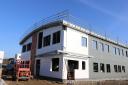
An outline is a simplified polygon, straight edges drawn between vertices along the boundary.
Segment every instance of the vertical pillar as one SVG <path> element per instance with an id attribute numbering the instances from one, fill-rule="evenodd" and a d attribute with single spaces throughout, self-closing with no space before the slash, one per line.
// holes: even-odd
<path id="1" fill-rule="evenodd" d="M 32 37 L 32 41 L 31 54 L 31 71 L 32 75 L 34 75 L 34 71 L 35 61 L 36 54 L 37 42 L 37 32 L 33 34 Z"/>

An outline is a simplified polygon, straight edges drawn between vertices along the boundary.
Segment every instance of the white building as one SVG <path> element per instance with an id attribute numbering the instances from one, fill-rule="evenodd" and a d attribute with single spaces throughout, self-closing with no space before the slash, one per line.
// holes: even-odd
<path id="1" fill-rule="evenodd" d="M 23 59 L 30 59 L 32 62 L 32 71 L 34 75 L 47 77 L 54 78 L 62 80 L 73 79 L 78 80 L 99 79 L 106 79 L 104 80 L 113 79 L 121 79 L 128 78 L 128 47 L 124 45 L 97 34 L 93 32 L 91 32 L 85 28 L 81 28 L 81 27 L 64 20 L 57 20 L 59 21 L 55 21 L 44 24 L 27 34 L 20 42 L 20 43 L 23 47 L 22 51 L 22 55 L 21 55 Z"/>
<path id="2" fill-rule="evenodd" d="M 20 60 L 21 59 L 21 55 L 22 54 L 19 53 L 15 54 L 15 58 L 16 60 Z"/>

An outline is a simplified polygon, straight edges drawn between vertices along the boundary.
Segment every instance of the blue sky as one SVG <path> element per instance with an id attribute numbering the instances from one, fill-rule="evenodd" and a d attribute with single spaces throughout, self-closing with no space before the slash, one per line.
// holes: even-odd
<path id="1" fill-rule="evenodd" d="M 119 38 L 120 41 L 126 43 L 127 40 L 128 42 L 128 36 L 127 38 L 128 32 L 128 8 L 127 10 L 128 7 L 127 2 L 128 4 L 128 0 L 0 0 L 0 50 L 4 50 L 5 52 L 5 57 L 13 57 L 15 54 L 20 52 L 21 48 L 19 45 L 19 42 L 22 36 L 28 29 L 30 27 L 35 23 L 51 15 L 55 14 L 64 10 L 68 9 L 71 14 L 76 17 L 86 22 L 91 27 L 91 31 L 92 30 L 99 33 L 103 35 L 106 33 L 106 35 L 110 38 L 115 39 Z"/>

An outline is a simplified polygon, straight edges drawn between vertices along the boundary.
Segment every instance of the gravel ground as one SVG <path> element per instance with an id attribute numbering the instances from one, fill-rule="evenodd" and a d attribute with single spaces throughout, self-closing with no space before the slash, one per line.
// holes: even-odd
<path id="1" fill-rule="evenodd" d="M 8 84 L 6 85 L 64 85 L 64 84 L 57 82 L 59 83 L 52 81 L 43 80 L 39 80 L 33 79 L 35 80 L 23 81 L 19 81 L 19 82 L 8 80 L 4 81 Z"/>

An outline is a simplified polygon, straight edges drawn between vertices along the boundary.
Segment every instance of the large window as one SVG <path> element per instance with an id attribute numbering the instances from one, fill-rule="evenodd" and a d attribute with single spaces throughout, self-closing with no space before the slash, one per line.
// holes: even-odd
<path id="1" fill-rule="evenodd" d="M 98 63 L 93 63 L 93 70 L 94 72 L 98 72 Z"/>
<path id="2" fill-rule="evenodd" d="M 108 73 L 112 72 L 111 71 L 110 64 L 106 64 L 106 68 Z"/>
<path id="3" fill-rule="evenodd" d="M 27 44 L 27 51 L 30 51 L 31 49 L 32 43 L 28 43 L 30 44 Z"/>
<path id="4" fill-rule="evenodd" d="M 26 52 L 27 48 L 27 46 L 25 45 L 23 45 L 22 50 L 22 52 Z"/>
<path id="5" fill-rule="evenodd" d="M 87 38 L 86 37 L 82 37 L 81 39 L 81 43 L 83 47 L 87 47 Z"/>
<path id="6" fill-rule="evenodd" d="M 50 45 L 51 35 L 49 35 L 43 38 L 43 46 L 46 47 L 44 46 L 49 46 Z"/>
<path id="7" fill-rule="evenodd" d="M 43 32 L 40 32 L 38 36 L 38 47 L 39 49 L 42 48 L 42 44 Z"/>
<path id="8" fill-rule="evenodd" d="M 105 72 L 104 64 L 102 63 L 100 63 L 100 70 L 101 72 Z"/>
<path id="9" fill-rule="evenodd" d="M 117 72 L 118 72 L 117 65 L 114 65 L 114 71 Z"/>
<path id="10" fill-rule="evenodd" d="M 53 58 L 52 61 L 52 71 L 59 71 L 59 58 Z"/>
<path id="11" fill-rule="evenodd" d="M 60 43 L 60 31 L 56 31 L 58 32 L 53 33 L 53 39 L 52 44 Z"/>
<path id="12" fill-rule="evenodd" d="M 82 61 L 82 70 L 85 70 L 86 69 L 86 65 L 85 61 Z"/>
<path id="13" fill-rule="evenodd" d="M 98 49 L 98 45 L 97 41 L 93 40 L 92 42 L 92 46 L 94 49 Z"/>

